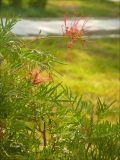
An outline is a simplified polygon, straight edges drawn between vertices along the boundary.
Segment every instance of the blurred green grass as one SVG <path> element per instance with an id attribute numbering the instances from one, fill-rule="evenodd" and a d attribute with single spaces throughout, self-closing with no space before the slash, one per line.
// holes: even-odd
<path id="1" fill-rule="evenodd" d="M 21 17 L 36 17 L 40 18 L 47 17 L 62 17 L 66 14 L 69 18 L 70 17 L 74 15 L 79 16 L 84 16 L 103 17 L 119 17 L 120 12 L 119 7 L 120 7 L 120 3 L 112 2 L 110 2 L 106 0 L 59 0 L 61 1 L 53 0 L 48 0 L 48 5 L 47 3 L 46 9 L 36 8 L 29 8 L 27 4 L 28 1 L 23 1 L 23 6 L 22 8 L 4 7 L 1 10 L 1 15 L 6 15 L 6 9 L 9 14 L 14 14 Z"/>
<path id="2" fill-rule="evenodd" d="M 119 50 L 120 46 L 119 39 L 109 39 L 89 40 L 87 43 L 87 47 L 82 47 L 80 43 L 81 42 L 77 42 L 75 46 L 73 48 L 69 49 L 67 47 L 66 40 L 60 38 L 52 39 L 54 38 L 48 39 L 42 39 L 33 41 L 29 41 L 25 42 L 28 43 L 30 47 L 35 47 L 33 48 L 38 49 L 52 53 L 53 53 L 64 63 L 63 65 L 59 64 L 56 64 L 54 68 L 56 70 L 61 74 L 55 79 L 59 80 L 58 79 L 64 83 L 62 84 L 66 84 L 71 88 L 73 92 L 78 94 L 80 95 L 84 95 L 84 97 L 90 99 L 88 98 L 97 99 L 95 98 L 99 96 L 99 97 L 104 99 L 105 100 L 119 100 L 120 80 L 119 74 L 120 66 L 119 60 L 120 54 Z"/>

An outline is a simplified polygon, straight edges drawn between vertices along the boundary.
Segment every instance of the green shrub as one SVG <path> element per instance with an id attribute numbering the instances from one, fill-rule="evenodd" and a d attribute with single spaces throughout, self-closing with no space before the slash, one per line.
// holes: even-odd
<path id="1" fill-rule="evenodd" d="M 22 5 L 22 0 L 9 0 L 9 1 L 11 5 L 11 6 L 16 7 L 21 7 Z"/>
<path id="2" fill-rule="evenodd" d="M 40 8 L 38 7 L 42 8 L 46 8 L 45 7 L 47 3 L 47 0 L 30 0 L 29 3 L 29 4 L 31 7 L 35 7 Z"/>
<path id="3" fill-rule="evenodd" d="M 0 0 L 0 9 L 2 5 L 2 0 Z"/>
<path id="4" fill-rule="evenodd" d="M 110 104 L 102 103 L 99 98 L 95 106 L 92 102 L 87 102 L 82 99 L 82 97 L 74 96 L 69 88 L 63 86 L 59 81 L 56 85 L 53 75 L 54 71 L 53 69 L 54 63 L 60 63 L 53 54 L 40 51 L 39 50 L 31 49 L 13 35 L 10 31 L 16 22 L 16 19 L 6 20 L 4 25 L 2 18 L 1 20 L 0 31 L 0 145 L 1 149 L 0 156 L 0 160 L 47 160 L 88 160 L 118 160 L 119 154 L 119 121 L 111 122 L 108 119 L 113 116 L 117 117 L 118 111 L 112 103 Z M 50 81 L 44 81 L 44 83 L 35 84 L 31 79 L 30 74 L 32 70 L 37 68 L 40 68 L 52 77 Z"/>

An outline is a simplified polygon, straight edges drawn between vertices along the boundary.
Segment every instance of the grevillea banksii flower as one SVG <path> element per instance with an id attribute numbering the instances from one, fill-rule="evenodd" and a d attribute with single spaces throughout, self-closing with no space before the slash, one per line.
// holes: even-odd
<path id="1" fill-rule="evenodd" d="M 31 81 L 34 85 L 38 85 L 48 81 L 50 80 L 50 77 L 49 76 L 43 77 L 41 72 L 40 74 L 40 70 L 36 69 L 35 69 L 31 71 L 30 74 Z"/>
<path id="2" fill-rule="evenodd" d="M 76 41 L 77 39 L 81 39 L 80 40 L 82 43 L 83 45 L 85 41 L 83 38 L 86 28 L 87 23 L 90 19 L 91 18 L 82 19 L 84 18 L 80 17 L 77 19 L 74 18 L 76 17 L 73 17 L 70 27 L 67 26 L 66 16 L 64 16 L 64 25 L 62 25 L 62 29 L 63 35 L 68 37 L 69 39 L 67 46 L 68 44 L 68 48 L 71 48 Z M 83 23 L 79 31 L 78 28 L 78 24 L 80 20 L 83 20 Z"/>

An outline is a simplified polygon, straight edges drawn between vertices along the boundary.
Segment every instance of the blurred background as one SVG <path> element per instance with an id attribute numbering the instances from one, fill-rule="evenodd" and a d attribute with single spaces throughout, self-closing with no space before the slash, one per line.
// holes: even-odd
<path id="1" fill-rule="evenodd" d="M 63 17 L 65 13 L 66 14 L 69 16 L 74 16 L 72 15 L 81 16 L 79 15 L 85 16 L 104 17 L 119 17 L 119 12 L 120 12 L 119 7 L 120 3 L 119 0 L 0 0 L 0 9 L 4 15 L 5 13 L 6 15 L 6 11 L 12 12 L 16 14 L 17 15 L 24 17 Z"/>
<path id="2" fill-rule="evenodd" d="M 10 15 L 14 15 L 21 18 L 21 22 L 18 22 L 13 30 L 13 32 L 21 37 L 25 36 L 25 43 L 29 45 L 29 47 L 34 48 L 41 50 L 50 52 L 56 55 L 60 60 L 67 65 L 56 65 L 56 70 L 60 73 L 59 78 L 62 82 L 66 84 L 72 88 L 73 92 L 84 96 L 87 99 L 92 98 L 93 102 L 98 96 L 108 101 L 113 99 L 119 100 L 120 96 L 120 77 L 119 73 L 120 69 L 120 50 L 119 31 L 120 23 L 119 19 L 120 11 L 120 0 L 0 0 L 0 16 L 5 17 Z M 70 21 L 73 16 L 80 17 L 78 16 L 87 17 L 93 17 L 92 26 L 92 32 L 89 37 L 89 33 L 86 42 L 86 46 L 82 46 L 80 41 L 77 42 L 73 48 L 69 49 L 67 47 L 67 40 L 63 37 L 59 37 L 60 32 L 57 30 L 61 29 L 61 24 L 63 24 L 63 18 L 65 14 Z M 40 38 L 39 34 L 39 30 L 44 31 L 45 38 Z M 48 37 L 51 33 L 56 37 Z M 32 37 L 32 40 L 29 38 Z"/>

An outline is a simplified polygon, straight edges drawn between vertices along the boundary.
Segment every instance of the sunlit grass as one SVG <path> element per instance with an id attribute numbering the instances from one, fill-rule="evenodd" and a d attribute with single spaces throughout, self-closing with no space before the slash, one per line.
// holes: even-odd
<path id="1" fill-rule="evenodd" d="M 119 60 L 120 53 L 119 52 L 119 40 L 117 39 L 108 39 L 94 40 L 90 40 L 90 42 L 87 42 L 87 47 L 81 47 L 80 42 L 77 43 L 73 48 L 69 49 L 67 48 L 66 41 L 63 41 L 65 40 L 58 38 L 60 39 L 46 39 L 38 40 L 34 43 L 26 42 L 29 43 L 34 47 L 54 53 L 59 59 L 65 63 L 65 65 L 61 65 L 57 64 L 54 68 L 62 75 L 58 76 L 59 80 L 71 87 L 74 93 L 80 94 L 87 98 L 92 97 L 93 99 L 99 96 L 104 99 L 107 100 L 114 99 L 119 100 L 119 91 L 120 87 L 119 82 L 120 81 L 119 76 L 119 71 L 120 67 Z"/>

